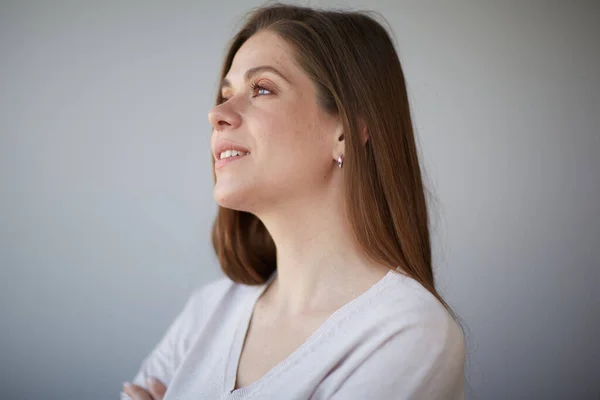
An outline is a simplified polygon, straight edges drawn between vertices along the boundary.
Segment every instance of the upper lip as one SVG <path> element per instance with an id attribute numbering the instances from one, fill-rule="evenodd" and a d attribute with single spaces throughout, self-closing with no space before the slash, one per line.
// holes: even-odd
<path id="1" fill-rule="evenodd" d="M 235 150 L 246 153 L 250 151 L 244 146 L 229 140 L 223 139 L 219 139 L 221 140 L 216 141 L 213 147 L 213 154 L 216 160 L 220 160 L 220 154 L 227 150 Z"/>

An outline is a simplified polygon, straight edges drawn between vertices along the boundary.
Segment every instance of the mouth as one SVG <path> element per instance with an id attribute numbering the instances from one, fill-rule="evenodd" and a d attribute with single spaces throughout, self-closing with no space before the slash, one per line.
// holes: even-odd
<path id="1" fill-rule="evenodd" d="M 232 162 L 241 160 L 242 158 L 247 157 L 251 154 L 249 149 L 242 145 L 230 140 L 225 139 L 221 139 L 216 142 L 213 148 L 213 154 L 215 161 L 215 168 L 218 169 Z"/>
<path id="2" fill-rule="evenodd" d="M 219 158 L 215 160 L 215 168 L 218 169 L 230 163 L 241 159 L 250 155 L 250 152 L 241 150 L 228 149 L 220 152 L 219 154 Z"/>

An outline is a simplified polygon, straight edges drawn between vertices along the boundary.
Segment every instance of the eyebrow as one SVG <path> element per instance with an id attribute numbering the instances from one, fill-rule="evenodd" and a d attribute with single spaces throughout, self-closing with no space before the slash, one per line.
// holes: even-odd
<path id="1" fill-rule="evenodd" d="M 265 72 L 265 71 L 273 73 L 280 77 L 288 83 L 290 83 L 288 79 L 280 72 L 276 68 L 266 65 L 262 65 L 264 66 L 259 66 L 251 68 L 247 70 L 244 76 L 245 81 L 249 80 L 255 75 L 261 72 Z M 221 83 L 220 90 L 224 89 L 232 86 L 230 81 L 226 78 L 224 78 Z"/>

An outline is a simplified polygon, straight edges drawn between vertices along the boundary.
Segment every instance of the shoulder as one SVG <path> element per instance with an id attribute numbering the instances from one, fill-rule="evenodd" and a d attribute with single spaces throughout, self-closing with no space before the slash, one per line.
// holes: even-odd
<path id="1" fill-rule="evenodd" d="M 360 332 L 363 351 L 357 352 L 348 375 L 331 398 L 343 400 L 369 398 L 375 390 L 380 398 L 464 399 L 464 367 L 466 355 L 462 330 L 452 315 L 438 299 L 416 281 L 398 273 L 378 295 L 376 301 L 370 303 L 360 314 L 355 326 Z"/>
<path id="2" fill-rule="evenodd" d="M 252 286 L 234 282 L 224 274 L 223 276 L 208 282 L 193 289 L 188 297 L 183 311 L 187 311 L 197 317 L 203 314 L 212 314 L 216 309 L 223 308 L 230 311 L 243 301 L 244 296 L 251 292 Z"/>
<path id="3" fill-rule="evenodd" d="M 194 288 L 188 298 L 188 304 L 196 304 L 208 302 L 214 302 L 234 292 L 237 286 L 238 285 L 229 278 L 226 275 Z"/>
<path id="4" fill-rule="evenodd" d="M 218 308 L 223 307 L 227 310 L 231 311 L 245 301 L 244 298 L 252 293 L 257 287 L 235 282 L 225 275 L 222 276 L 197 287 L 193 289 L 188 297 L 184 310 L 192 310 L 194 315 L 210 313 Z"/>
<path id="5" fill-rule="evenodd" d="M 226 310 L 231 310 L 231 305 L 237 303 L 236 299 L 239 295 L 239 292 L 243 290 L 243 286 L 236 283 L 226 276 L 223 276 L 196 287 L 191 291 L 183 305 L 179 310 L 176 318 L 169 329 L 169 333 L 173 341 L 181 341 L 187 343 L 188 340 L 192 339 L 203 332 L 207 324 L 216 313 L 223 313 L 222 318 L 231 314 Z"/>
<path id="6" fill-rule="evenodd" d="M 465 344 L 464 335 L 461 327 L 449 310 L 429 291 L 414 279 L 398 273 L 393 277 L 392 281 L 375 306 L 380 317 L 380 324 L 387 333 L 390 347 L 400 347 L 404 349 L 408 346 L 412 346 L 425 357 L 438 358 L 447 358 L 459 364 L 465 361 Z"/>

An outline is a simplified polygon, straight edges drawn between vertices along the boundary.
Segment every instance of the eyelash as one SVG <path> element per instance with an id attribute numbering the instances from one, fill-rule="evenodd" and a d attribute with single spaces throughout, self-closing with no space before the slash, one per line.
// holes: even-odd
<path id="1" fill-rule="evenodd" d="M 251 83 L 250 87 L 252 96 L 252 98 L 256 97 L 261 95 L 254 95 L 255 90 L 263 90 L 268 92 L 270 92 L 266 94 L 262 94 L 262 96 L 267 95 L 269 95 L 273 93 L 273 91 L 261 85 L 255 81 Z M 229 98 L 223 97 L 221 97 L 221 101 L 220 104 L 221 104 L 229 100 Z"/>
<path id="2" fill-rule="evenodd" d="M 251 86 L 251 90 L 254 95 L 254 91 L 258 89 L 258 90 L 262 90 L 260 89 L 270 92 L 267 94 L 271 94 L 272 92 L 272 91 L 268 89 L 263 86 L 262 86 L 256 82 L 252 82 Z M 252 96 L 255 97 L 257 96 Z"/>

